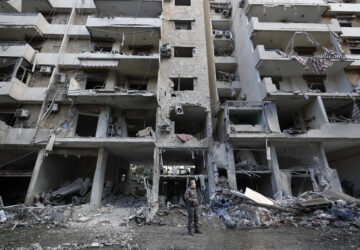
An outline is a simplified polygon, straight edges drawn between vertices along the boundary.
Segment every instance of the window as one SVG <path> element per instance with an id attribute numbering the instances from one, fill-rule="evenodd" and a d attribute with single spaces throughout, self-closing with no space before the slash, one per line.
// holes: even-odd
<path id="1" fill-rule="evenodd" d="M 135 45 L 133 46 L 129 46 L 129 50 L 131 50 L 133 55 L 137 55 L 142 56 L 150 55 L 152 52 L 154 48 L 152 45 Z"/>
<path id="2" fill-rule="evenodd" d="M 175 57 L 193 57 L 194 48 L 192 47 L 174 47 L 174 51 Z"/>
<path id="3" fill-rule="evenodd" d="M 300 56 L 313 56 L 316 50 L 316 47 L 295 47 L 294 49 L 298 54 Z"/>
<path id="4" fill-rule="evenodd" d="M 173 90 L 176 91 L 194 90 L 194 84 L 195 78 L 171 78 L 171 79 L 174 84 Z"/>
<path id="5" fill-rule="evenodd" d="M 178 6 L 190 6 L 191 4 L 191 0 L 175 0 L 175 5 Z"/>
<path id="6" fill-rule="evenodd" d="M 350 53 L 353 54 L 359 55 L 360 53 L 360 48 L 352 48 L 351 50 L 350 48 Z"/>
<path id="7" fill-rule="evenodd" d="M 174 130 L 175 134 L 186 134 L 191 135 L 197 138 L 198 140 L 207 137 L 207 114 L 204 108 L 196 106 L 183 106 L 181 107 L 177 107 L 171 110 L 170 115 L 170 120 L 174 121 L 175 125 Z M 180 113 L 179 111 L 180 108 Z"/>
<path id="8" fill-rule="evenodd" d="M 310 91 L 314 91 L 326 92 L 326 89 L 324 83 L 325 78 L 326 80 L 326 75 L 304 75 L 303 77 L 307 83 L 308 87 Z"/>
<path id="9" fill-rule="evenodd" d="M 97 41 L 93 43 L 94 47 L 94 50 L 98 52 L 111 52 L 112 50 L 112 48 L 113 42 L 103 41 Z"/>
<path id="10" fill-rule="evenodd" d="M 145 79 L 129 78 L 128 81 L 128 87 L 129 89 L 138 90 L 147 90 L 147 85 L 148 81 L 149 80 Z"/>
<path id="11" fill-rule="evenodd" d="M 191 30 L 192 26 L 192 25 L 191 21 L 174 21 L 175 25 L 175 29 L 178 30 Z"/>
<path id="12" fill-rule="evenodd" d="M 98 71 L 86 71 L 85 74 L 85 78 L 86 82 L 85 85 L 85 89 L 102 89 L 105 87 L 105 83 L 107 76 L 107 71 L 105 70 L 100 70 Z M 77 79 L 81 80 L 80 77 Z"/>
<path id="13" fill-rule="evenodd" d="M 338 23 L 340 24 L 339 25 L 342 27 L 353 27 L 352 22 L 350 21 L 342 21 Z"/>
<path id="14" fill-rule="evenodd" d="M 86 85 L 85 89 L 100 89 L 104 88 L 105 82 L 102 80 L 97 79 L 95 78 L 89 77 L 88 79 L 87 77 Z"/>
<path id="15" fill-rule="evenodd" d="M 89 115 L 79 114 L 75 133 L 79 136 L 84 137 L 95 137 L 96 135 L 97 126 L 98 120 L 98 116 L 96 115 Z"/>

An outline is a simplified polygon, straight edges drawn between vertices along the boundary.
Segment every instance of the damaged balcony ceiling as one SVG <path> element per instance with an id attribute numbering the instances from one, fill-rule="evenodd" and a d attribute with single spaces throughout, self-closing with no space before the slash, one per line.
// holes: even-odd
<path id="1" fill-rule="evenodd" d="M 151 110 L 149 109 L 154 109 L 157 107 L 156 94 L 151 92 L 140 93 L 140 92 L 137 93 L 134 91 L 131 93 L 126 92 L 110 91 L 106 93 L 97 92 L 93 92 L 89 90 L 89 91 L 76 92 L 68 94 L 70 96 L 75 99 L 77 103 L 86 104 L 107 104 L 116 107 L 124 109 L 134 109 L 141 108 Z"/>
<path id="2" fill-rule="evenodd" d="M 257 63 L 256 67 L 259 71 L 260 75 L 266 75 L 287 77 L 291 77 L 298 76 L 300 77 L 305 74 L 314 74 L 313 70 L 305 70 L 303 66 L 299 62 L 295 60 L 291 60 L 288 58 L 282 57 L 276 54 L 276 52 L 265 52 L 265 54 L 261 55 L 260 59 Z M 326 73 L 328 76 L 336 74 L 341 71 L 353 62 L 350 60 L 346 60 L 342 61 L 339 59 L 332 59 L 333 63 L 327 70 Z"/>
<path id="3" fill-rule="evenodd" d="M 126 55 L 115 55 L 111 54 L 99 53 L 85 53 L 79 55 L 78 58 L 82 66 L 98 67 L 100 68 L 104 66 L 103 62 L 107 61 L 105 65 L 109 64 L 111 68 L 117 67 L 118 73 L 132 77 L 136 77 L 143 74 L 145 72 L 147 72 L 147 78 L 157 77 L 157 75 L 159 64 L 159 58 L 157 54 L 148 56 Z"/>
<path id="4" fill-rule="evenodd" d="M 42 11 L 45 12 L 49 12 L 53 10 L 53 8 L 49 0 L 22 0 L 22 12 L 38 12 Z"/>
<path id="5" fill-rule="evenodd" d="M 251 37 L 254 47 L 258 45 L 263 45 L 267 49 L 279 49 L 285 51 L 294 33 L 293 31 L 264 30 L 259 30 Z M 330 37 L 330 31 L 324 32 L 318 32 L 306 31 L 312 38 L 318 42 L 323 46 L 329 49 L 333 49 L 332 48 Z M 314 46 L 307 40 L 305 35 L 300 34 L 295 36 L 294 43 L 294 47 L 310 47 Z M 320 49 L 322 48 L 317 48 Z"/>
<path id="6" fill-rule="evenodd" d="M 328 8 L 326 4 L 321 1 L 322 4 L 317 3 L 307 3 L 301 4 L 296 1 L 296 6 L 288 2 L 284 3 L 285 4 L 271 2 L 268 7 L 263 4 L 250 4 L 256 1 L 249 0 L 250 3 L 247 7 L 246 14 L 250 17 L 254 16 L 258 17 L 261 22 L 284 22 L 282 21 L 297 23 L 316 23 L 321 22 L 322 16 Z M 314 5 L 316 4 L 316 8 Z"/>
<path id="7" fill-rule="evenodd" d="M 130 162 L 139 164 L 153 162 L 153 155 L 155 146 L 154 139 L 150 137 L 142 138 L 123 138 L 119 137 L 103 138 L 98 138 L 87 138 L 57 138 L 55 142 L 56 147 L 61 148 L 66 148 L 70 147 L 75 148 L 105 148 L 115 155 L 121 157 Z"/>
<path id="8" fill-rule="evenodd" d="M 100 15 L 107 16 L 117 16 L 150 17 L 156 17 L 160 16 L 162 9 L 162 0 L 144 0 L 140 1 L 126 0 L 94 0 L 97 9 L 100 13 Z"/>
<path id="9" fill-rule="evenodd" d="M 160 18 L 138 18 L 126 17 L 104 18 L 89 17 L 87 21 L 86 26 L 90 33 L 92 38 L 110 39 L 117 40 L 120 38 L 124 39 L 122 46 L 125 47 L 131 46 L 150 45 L 155 48 L 157 48 L 159 43 L 161 22 Z"/>

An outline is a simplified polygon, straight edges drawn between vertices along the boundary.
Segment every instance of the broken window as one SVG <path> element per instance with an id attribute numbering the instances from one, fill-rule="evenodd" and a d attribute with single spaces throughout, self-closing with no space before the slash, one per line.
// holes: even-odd
<path id="1" fill-rule="evenodd" d="M 94 41 L 93 46 L 94 44 L 94 50 L 98 52 L 111 52 L 112 50 L 113 42 L 107 41 Z"/>
<path id="2" fill-rule="evenodd" d="M 175 6 L 190 6 L 191 4 L 191 0 L 175 0 Z"/>
<path id="3" fill-rule="evenodd" d="M 192 21 L 182 20 L 176 20 L 178 21 L 174 21 L 175 25 L 175 29 L 178 30 L 191 30 L 192 28 Z"/>
<path id="4" fill-rule="evenodd" d="M 0 106 L 0 121 L 4 122 L 7 125 L 12 127 L 15 125 L 16 119 L 15 115 L 16 107 L 10 106 L 6 107 L 4 104 L 1 108 Z"/>
<path id="5" fill-rule="evenodd" d="M 108 72 L 106 71 L 88 71 L 86 72 L 85 73 L 85 77 L 86 81 L 85 85 L 85 89 L 102 89 L 105 87 L 107 75 Z"/>
<path id="6" fill-rule="evenodd" d="M 303 75 L 304 80 L 306 81 L 309 89 L 309 91 L 326 92 L 326 90 L 324 82 L 326 79 L 326 75 Z"/>
<path id="7" fill-rule="evenodd" d="M 250 125 L 254 126 L 263 123 L 262 111 L 250 110 L 239 110 L 233 109 L 235 110 L 230 109 L 232 110 L 229 110 L 229 119 L 231 124 L 238 125 Z"/>
<path id="8" fill-rule="evenodd" d="M 44 40 L 42 39 L 38 39 L 34 38 L 36 39 L 32 39 L 28 41 L 28 43 L 34 50 L 41 51 L 41 50 L 43 46 Z"/>
<path id="9" fill-rule="evenodd" d="M 133 51 L 132 52 L 132 55 L 147 56 L 151 54 L 154 48 L 152 45 L 132 45 L 134 46 L 129 46 L 129 50 Z"/>
<path id="10" fill-rule="evenodd" d="M 175 122 L 175 134 L 188 134 L 193 136 L 199 139 L 204 139 L 207 135 L 207 114 L 204 108 L 195 106 L 185 106 L 181 107 L 174 108 L 170 113 L 170 119 Z"/>
<path id="11" fill-rule="evenodd" d="M 360 53 L 360 48 L 351 48 L 350 51 L 351 54 L 354 54 L 359 55 Z"/>
<path id="12" fill-rule="evenodd" d="M 136 137 L 139 131 L 144 129 L 148 127 L 151 127 L 154 131 L 155 129 L 155 124 L 156 116 L 154 111 L 146 110 L 126 110 L 125 113 L 126 127 L 127 125 L 126 131 L 127 129 L 127 137 Z"/>
<path id="13" fill-rule="evenodd" d="M 342 27 L 353 27 L 352 22 L 348 21 L 350 22 L 346 22 L 342 21 L 338 23 L 340 24 L 339 25 Z"/>
<path id="14" fill-rule="evenodd" d="M 193 47 L 174 47 L 174 56 L 177 57 L 193 57 L 194 49 Z"/>
<path id="15" fill-rule="evenodd" d="M 300 57 L 301 56 L 313 56 L 317 49 L 316 47 L 295 47 L 294 49 Z"/>
<path id="16" fill-rule="evenodd" d="M 78 117 L 75 134 L 81 137 L 95 137 L 96 135 L 97 126 L 98 122 L 98 115 L 93 115 L 79 114 Z"/>
<path id="17" fill-rule="evenodd" d="M 359 102 L 347 99 L 340 99 L 336 100 L 332 99 L 323 99 L 323 102 L 325 109 L 329 122 L 334 123 L 356 123 L 360 122 Z"/>
<path id="18" fill-rule="evenodd" d="M 176 91 L 194 90 L 194 83 L 196 78 L 182 78 L 178 77 L 180 78 L 171 78 L 172 81 L 174 85 L 173 90 Z"/>
<path id="19" fill-rule="evenodd" d="M 128 87 L 129 89 L 138 90 L 147 90 L 148 79 L 136 78 L 128 78 Z"/>
<path id="20" fill-rule="evenodd" d="M 16 119 L 15 117 L 15 113 L 13 112 L 10 113 L 0 112 L 0 121 L 2 121 L 7 125 L 13 127 L 15 123 Z"/>

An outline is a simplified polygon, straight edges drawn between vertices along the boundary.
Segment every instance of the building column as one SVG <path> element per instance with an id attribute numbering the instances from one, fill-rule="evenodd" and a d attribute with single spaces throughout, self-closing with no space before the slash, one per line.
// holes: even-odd
<path id="1" fill-rule="evenodd" d="M 207 157 L 208 157 L 207 164 L 208 182 L 208 193 L 210 198 L 213 193 L 214 193 L 216 189 L 215 176 L 215 168 L 216 168 L 214 152 L 213 148 L 210 150 L 209 151 Z"/>
<path id="2" fill-rule="evenodd" d="M 100 208 L 102 204 L 101 205 L 102 196 L 104 185 L 106 169 L 108 156 L 108 152 L 107 150 L 103 148 L 99 148 L 98 153 L 96 168 L 93 181 L 90 203 L 91 206 L 96 208 Z"/>
<path id="3" fill-rule="evenodd" d="M 235 164 L 234 153 L 233 149 L 228 145 L 230 144 L 226 144 L 226 145 L 228 149 L 227 155 L 228 153 L 228 160 L 227 173 L 229 185 L 232 190 L 237 190 L 237 182 Z"/>
<path id="4" fill-rule="evenodd" d="M 147 188 L 147 193 L 148 209 L 146 219 L 147 221 L 151 221 L 155 215 L 158 210 L 159 205 L 158 202 L 159 193 L 160 173 L 160 161 L 159 156 L 160 158 L 160 152 L 159 148 L 156 147 L 154 150 L 154 156 L 153 177 L 153 181 L 151 191 Z"/>
<path id="5" fill-rule="evenodd" d="M 110 108 L 109 106 L 105 106 L 104 109 L 102 109 L 99 115 L 97 126 L 96 135 L 96 137 L 103 138 L 107 137 L 107 133 L 108 125 L 110 114 Z"/>
<path id="6" fill-rule="evenodd" d="M 270 148 L 270 152 L 271 160 L 269 160 L 269 165 L 270 169 L 272 172 L 271 180 L 272 186 L 272 190 L 274 194 L 279 191 L 285 190 L 285 188 L 283 188 L 281 175 L 277 158 L 276 151 L 274 146 L 269 146 Z"/>
<path id="7" fill-rule="evenodd" d="M 27 192 L 24 204 L 27 206 L 29 206 L 33 204 L 34 202 L 35 191 L 36 185 L 39 179 L 39 175 L 44 158 L 46 154 L 46 152 L 45 148 L 41 148 L 39 152 L 37 158 L 34 169 L 32 175 L 31 179 Z"/>

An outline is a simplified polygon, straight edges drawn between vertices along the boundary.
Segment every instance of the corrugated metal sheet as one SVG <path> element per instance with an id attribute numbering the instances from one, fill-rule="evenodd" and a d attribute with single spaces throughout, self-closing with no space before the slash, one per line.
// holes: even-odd
<path id="1" fill-rule="evenodd" d="M 80 63 L 81 66 L 86 67 L 103 68 L 117 68 L 118 66 L 118 61 L 110 60 L 81 60 Z"/>

